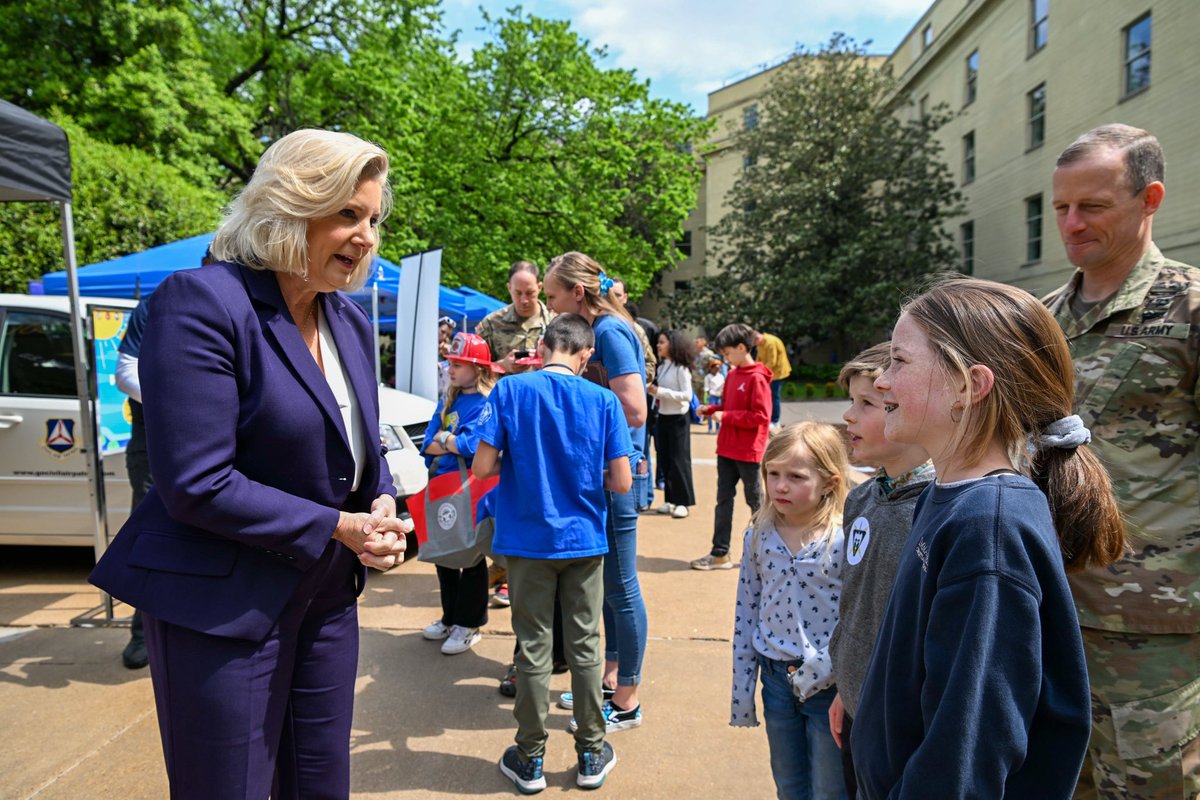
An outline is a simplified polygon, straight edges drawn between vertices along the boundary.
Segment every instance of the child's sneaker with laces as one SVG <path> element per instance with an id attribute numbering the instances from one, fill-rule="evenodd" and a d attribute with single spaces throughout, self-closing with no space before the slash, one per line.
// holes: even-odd
<path id="1" fill-rule="evenodd" d="M 734 565 L 731 558 L 728 554 L 716 556 L 711 553 L 690 562 L 690 568 L 703 571 L 732 569 Z"/>
<path id="2" fill-rule="evenodd" d="M 511 603 L 509 595 L 509 587 L 507 582 L 503 582 L 496 590 L 490 600 L 491 607 L 510 607 Z"/>
<path id="3" fill-rule="evenodd" d="M 544 790 L 547 784 L 543 774 L 543 757 L 536 757 L 526 760 L 522 758 L 516 745 L 511 745 L 506 750 L 499 764 L 500 771 L 512 781 L 523 794 L 533 794 Z"/>
<path id="4" fill-rule="evenodd" d="M 617 758 L 611 745 L 606 740 L 599 751 L 589 751 L 580 755 L 578 761 L 577 785 L 582 788 L 589 789 L 599 788 L 604 782 L 607 775 L 616 764 Z"/>
<path id="5" fill-rule="evenodd" d="M 558 697 L 557 704 L 561 709 L 569 710 L 573 710 L 573 692 L 564 692 Z M 611 700 L 615 693 L 615 689 L 603 685 L 602 690 L 602 700 L 607 701 Z"/>
<path id="6" fill-rule="evenodd" d="M 463 653 L 470 649 L 481 640 L 482 636 L 478 628 L 468 628 L 456 625 L 451 627 L 449 634 L 441 648 L 442 653 L 448 655 Z"/>
<path id="7" fill-rule="evenodd" d="M 445 639 L 450 635 L 451 626 L 446 625 L 439 619 L 429 625 L 423 629 L 422 635 L 424 639 L 434 641 Z"/>
<path id="8" fill-rule="evenodd" d="M 642 722 L 642 714 L 640 708 L 640 704 L 631 710 L 620 710 L 611 699 L 605 702 L 602 708 L 602 713 L 605 720 L 606 735 L 640 726 Z M 569 724 L 569 729 L 573 732 L 577 731 L 578 725 L 573 716 Z"/>

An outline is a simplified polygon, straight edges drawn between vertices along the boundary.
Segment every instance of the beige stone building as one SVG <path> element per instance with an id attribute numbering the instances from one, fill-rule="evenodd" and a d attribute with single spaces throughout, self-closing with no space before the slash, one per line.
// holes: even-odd
<path id="1" fill-rule="evenodd" d="M 963 270 L 1042 293 L 1063 282 L 1071 272 L 1058 236 L 1051 199 L 1051 177 L 1056 156 L 1080 133 L 1107 122 L 1123 122 L 1149 130 L 1160 138 L 1167 156 L 1166 201 L 1154 220 L 1155 240 L 1168 256 L 1200 265 L 1200 109 L 1194 100 L 1200 73 L 1200 0 L 936 0 L 886 61 L 899 78 L 900 114 L 915 115 L 944 102 L 958 115 L 939 132 L 947 162 L 963 187 L 967 213 L 949 224 L 962 252 Z M 742 155 L 730 145 L 733 129 L 756 123 L 760 98 L 778 65 L 710 93 L 708 115 L 719 120 L 703 152 L 705 172 L 695 210 L 685 225 L 691 252 L 679 266 L 662 274 L 662 293 L 686 290 L 689 281 L 717 270 L 716 243 L 709 241 L 701 228 L 716 223 L 729 209 L 724 200 L 744 166 Z"/>

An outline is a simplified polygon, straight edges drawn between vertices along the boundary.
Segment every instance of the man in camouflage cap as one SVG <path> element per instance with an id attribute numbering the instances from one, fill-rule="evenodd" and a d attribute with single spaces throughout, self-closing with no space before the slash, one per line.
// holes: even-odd
<path id="1" fill-rule="evenodd" d="M 517 261 L 510 266 L 507 286 L 513 303 L 488 315 L 476 326 L 475 333 L 484 339 L 497 362 L 508 373 L 521 371 L 521 367 L 513 365 L 521 353 L 536 354 L 538 343 L 548 324 L 555 316 L 539 298 L 542 287 L 539 268 L 534 263 L 527 261 Z"/>
<path id="2" fill-rule="evenodd" d="M 1071 575 L 1088 660 L 1093 710 L 1093 734 L 1076 797 L 1193 799 L 1200 791 L 1200 409 L 1196 400 L 1200 356 L 1200 270 L 1164 257 L 1152 241 L 1152 220 L 1164 197 L 1162 148 L 1152 134 L 1124 125 L 1106 125 L 1081 136 L 1059 156 L 1053 180 L 1053 203 L 1068 258 L 1078 269 L 1069 282 L 1044 299 L 1070 340 L 1076 372 L 1076 407 L 1093 434 L 1092 447 L 1106 465 L 1127 523 L 1130 551 L 1116 564 Z"/>

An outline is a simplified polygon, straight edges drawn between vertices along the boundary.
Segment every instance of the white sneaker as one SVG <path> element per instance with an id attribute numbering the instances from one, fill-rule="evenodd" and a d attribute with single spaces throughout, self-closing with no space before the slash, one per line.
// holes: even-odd
<path id="1" fill-rule="evenodd" d="M 674 507 L 671 503 L 664 503 L 654 510 L 660 514 L 672 514 Z"/>
<path id="2" fill-rule="evenodd" d="M 451 627 L 448 637 L 441 647 L 441 653 L 448 655 L 463 653 L 470 649 L 481 640 L 482 636 L 478 628 L 468 628 L 456 625 Z"/>
<path id="3" fill-rule="evenodd" d="M 450 633 L 452 627 L 445 625 L 440 619 L 428 625 L 423 631 L 422 634 L 425 639 L 433 641 L 445 639 Z"/>
<path id="4" fill-rule="evenodd" d="M 676 519 L 688 518 L 689 510 L 687 506 L 679 505 L 675 505 L 671 513 L 671 516 Z"/>

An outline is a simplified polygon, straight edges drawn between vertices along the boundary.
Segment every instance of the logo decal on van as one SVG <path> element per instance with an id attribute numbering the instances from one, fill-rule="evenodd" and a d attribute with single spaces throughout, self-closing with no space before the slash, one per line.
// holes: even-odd
<path id="1" fill-rule="evenodd" d="M 51 418 L 46 420 L 46 435 L 42 442 L 42 446 L 49 455 L 59 460 L 65 460 L 73 456 L 78 452 L 77 443 L 74 433 L 75 420 L 70 418 Z"/>

